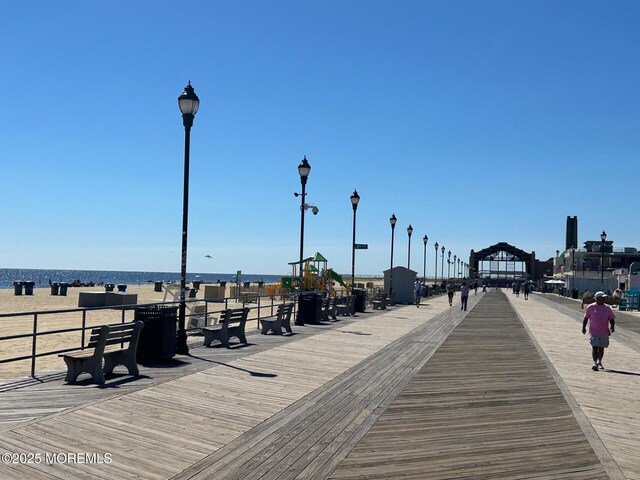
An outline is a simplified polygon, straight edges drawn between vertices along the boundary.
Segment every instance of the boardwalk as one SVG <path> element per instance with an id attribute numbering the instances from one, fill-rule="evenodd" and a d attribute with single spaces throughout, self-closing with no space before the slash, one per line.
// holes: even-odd
<path id="1" fill-rule="evenodd" d="M 54 375 L 44 383 L 12 388 L 4 386 L 0 411 L 0 451 L 25 453 L 70 452 L 108 454 L 109 463 L 0 464 L 0 478 L 318 478 L 635 478 L 640 479 L 636 458 L 640 452 L 640 414 L 636 400 L 640 391 L 639 334 L 621 325 L 605 357 L 606 372 L 591 372 L 587 340 L 579 333 L 580 312 L 547 296 L 532 296 L 529 301 L 496 292 L 470 297 L 470 312 L 449 307 L 445 298 L 429 299 L 428 305 L 398 307 L 330 325 L 297 328 L 298 334 L 290 338 L 251 336 L 251 346 L 233 350 L 193 348 L 193 357 L 178 357 L 172 368 L 143 370 L 144 377 L 131 382 L 125 376 L 110 380 L 105 388 L 66 385 Z"/>

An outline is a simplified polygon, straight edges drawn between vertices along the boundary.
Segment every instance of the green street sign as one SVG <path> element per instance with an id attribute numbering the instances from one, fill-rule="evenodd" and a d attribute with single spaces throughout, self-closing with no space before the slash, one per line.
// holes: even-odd
<path id="1" fill-rule="evenodd" d="M 355 249 L 368 249 L 368 244 L 355 244 Z"/>

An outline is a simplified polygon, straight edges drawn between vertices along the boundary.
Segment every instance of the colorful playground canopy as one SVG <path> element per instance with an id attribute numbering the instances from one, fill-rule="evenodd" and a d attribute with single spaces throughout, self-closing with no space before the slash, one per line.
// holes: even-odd
<path id="1" fill-rule="evenodd" d="M 331 269 L 327 269 L 326 265 L 329 261 L 319 252 L 315 252 L 313 255 L 302 260 L 303 265 L 308 264 L 307 268 L 309 272 L 316 273 L 320 273 L 321 269 L 317 264 L 321 263 L 325 264 L 323 268 L 330 272 L 330 278 L 338 283 L 342 286 L 344 286 L 344 281 L 342 277 Z M 289 265 L 299 265 L 301 262 L 299 261 L 289 262 Z"/>

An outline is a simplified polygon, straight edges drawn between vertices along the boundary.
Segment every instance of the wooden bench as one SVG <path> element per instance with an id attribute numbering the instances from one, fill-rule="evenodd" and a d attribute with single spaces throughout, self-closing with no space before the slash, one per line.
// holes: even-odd
<path id="1" fill-rule="evenodd" d="M 346 298 L 346 304 L 340 304 L 336 305 L 336 309 L 337 315 L 351 316 L 355 315 L 355 295 L 351 295 Z"/>
<path id="2" fill-rule="evenodd" d="M 336 297 L 326 297 L 321 308 L 321 319 L 324 321 L 329 321 L 331 317 L 333 320 L 337 320 L 337 312 Z"/>
<path id="3" fill-rule="evenodd" d="M 386 310 L 386 294 L 383 293 L 376 298 L 372 301 L 372 306 L 373 310 L 379 309 L 382 310 Z"/>
<path id="4" fill-rule="evenodd" d="M 247 319 L 249 308 L 241 308 L 237 309 L 228 309 L 223 311 L 218 324 L 211 326 L 201 328 L 204 338 L 204 346 L 209 347 L 214 339 L 221 342 L 223 346 L 229 348 L 229 339 L 232 337 L 237 337 L 241 343 L 247 344 L 245 332 L 245 326 Z"/>
<path id="5" fill-rule="evenodd" d="M 244 304 L 245 303 L 257 303 L 259 295 L 258 292 L 241 292 L 239 296 L 239 301 Z"/>
<path id="6" fill-rule="evenodd" d="M 260 320 L 262 327 L 261 334 L 266 335 L 269 331 L 273 331 L 277 335 L 282 335 L 282 327 L 289 333 L 292 333 L 290 324 L 290 320 L 294 305 L 291 303 L 284 303 L 279 305 L 278 304 L 277 316 L 265 318 Z"/>
<path id="7" fill-rule="evenodd" d="M 58 355 L 63 358 L 67 366 L 67 373 L 65 379 L 68 383 L 74 383 L 81 373 L 88 373 L 92 376 L 93 382 L 101 385 L 105 383 L 104 375 L 111 374 L 117 365 L 124 365 L 130 375 L 138 376 L 139 372 L 136 360 L 136 353 L 140 332 L 144 325 L 141 321 L 114 325 L 106 325 L 92 329 L 87 349 L 76 352 L 62 354 Z M 121 345 L 128 344 L 126 348 Z"/>
<path id="8" fill-rule="evenodd" d="M 395 306 L 395 300 L 396 292 L 393 292 L 392 295 L 386 294 L 385 300 L 385 304 L 389 306 Z"/>

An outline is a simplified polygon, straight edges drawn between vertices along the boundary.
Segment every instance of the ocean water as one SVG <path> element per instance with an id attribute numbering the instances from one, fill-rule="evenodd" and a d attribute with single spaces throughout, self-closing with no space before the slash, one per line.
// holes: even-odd
<path id="1" fill-rule="evenodd" d="M 107 283 L 133 285 L 139 285 L 157 281 L 180 282 L 180 274 L 172 272 L 142 272 L 120 271 L 73 270 L 23 269 L 0 269 L 0 288 L 13 288 L 13 281 L 35 281 L 35 287 L 44 287 L 49 285 L 49 281 L 54 282 L 64 282 L 71 283 L 78 280 L 82 283 L 94 282 L 94 284 Z M 186 279 L 189 283 L 194 281 L 213 282 L 221 281 L 234 282 L 237 274 L 219 273 L 187 273 Z M 243 274 L 240 279 L 243 282 L 252 282 L 263 281 L 267 283 L 279 282 L 281 275 Z"/>

